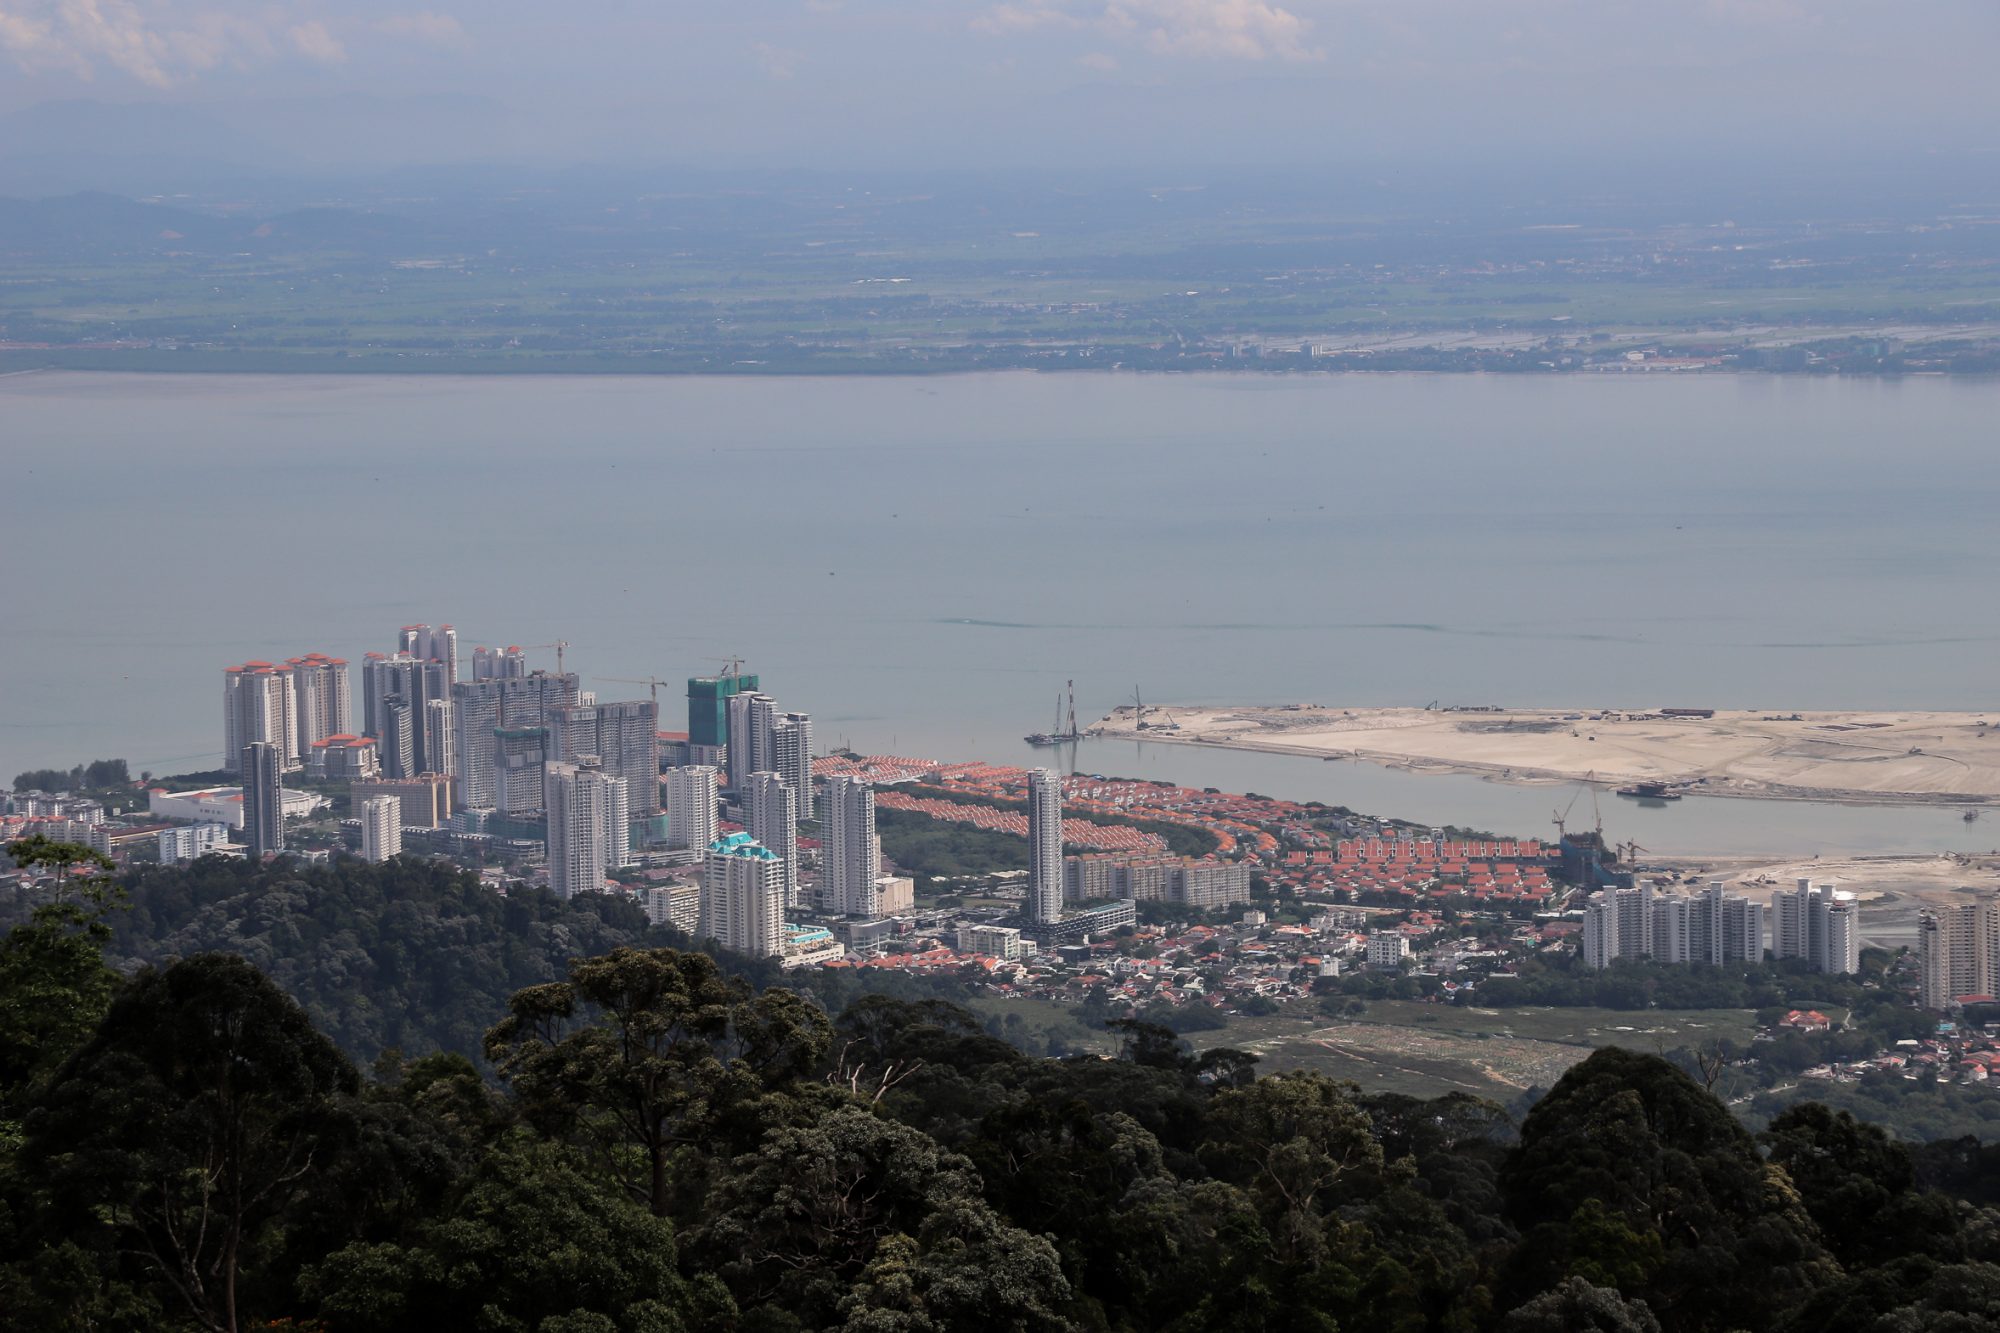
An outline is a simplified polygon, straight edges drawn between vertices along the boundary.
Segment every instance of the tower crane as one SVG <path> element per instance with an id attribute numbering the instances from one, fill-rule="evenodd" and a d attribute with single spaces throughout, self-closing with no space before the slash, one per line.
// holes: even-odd
<path id="1" fill-rule="evenodd" d="M 551 643 L 524 645 L 524 647 L 543 649 L 553 648 L 557 656 L 557 662 L 558 674 L 564 674 L 564 654 L 569 645 L 568 641 L 559 639 Z"/>
<path id="2" fill-rule="evenodd" d="M 669 684 L 673 683 L 650 676 L 646 678 L 628 678 L 600 677 L 596 679 L 618 683 L 625 683 L 645 685 L 649 687 L 657 715 L 658 704 L 657 689 L 664 684 Z"/>

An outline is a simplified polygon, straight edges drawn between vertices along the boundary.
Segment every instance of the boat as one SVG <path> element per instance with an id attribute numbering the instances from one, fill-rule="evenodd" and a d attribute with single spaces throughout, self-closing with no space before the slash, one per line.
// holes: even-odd
<path id="1" fill-rule="evenodd" d="M 1665 801 L 1682 799 L 1683 793 L 1660 782 L 1639 782 L 1629 786 L 1616 789 L 1616 795 L 1642 800 L 1654 800 Z"/>
<path id="2" fill-rule="evenodd" d="M 1023 739 L 1028 745 L 1038 747 L 1051 747 L 1075 743 L 1083 737 L 1078 727 L 1075 714 L 1073 680 L 1067 683 L 1067 726 L 1064 725 L 1064 697 L 1059 695 L 1056 710 L 1055 730 L 1049 733 L 1031 733 Z"/>
<path id="3" fill-rule="evenodd" d="M 1963 817 L 1963 821 L 1967 823 L 1975 822 L 1980 817 L 1980 811 L 1977 809 L 1971 809 L 1964 812 Z"/>

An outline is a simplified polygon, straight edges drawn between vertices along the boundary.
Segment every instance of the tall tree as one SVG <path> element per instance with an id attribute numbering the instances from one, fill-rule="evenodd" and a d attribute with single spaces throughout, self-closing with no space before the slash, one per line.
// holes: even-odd
<path id="1" fill-rule="evenodd" d="M 9 844 L 7 852 L 19 868 L 49 876 L 48 899 L 34 908 L 29 920 L 0 939 L 0 1123 L 18 1119 L 30 1093 L 90 1036 L 109 1005 L 118 977 L 103 961 L 103 948 L 111 933 L 105 914 L 122 904 L 124 897 L 107 875 L 114 867 L 108 858 L 88 847 L 37 836 Z"/>
<path id="2" fill-rule="evenodd" d="M 1764 1162 L 1750 1136 L 1708 1092 L 1672 1064 L 1657 1057 L 1606 1047 L 1572 1068 L 1530 1112 L 1501 1175 L 1511 1217 L 1527 1232 L 1514 1258 L 1511 1288 L 1517 1301 L 1545 1289 L 1563 1275 L 1578 1274 L 1644 1300 L 1669 1332 L 1759 1326 L 1837 1273 L 1783 1169 Z"/>
<path id="3" fill-rule="evenodd" d="M 718 1186 L 698 1243 L 746 1307 L 780 1308 L 810 1327 L 920 1331 L 1053 1330 L 1066 1326 L 1058 1312 L 1070 1295 L 1053 1247 L 1046 1239 L 1008 1225 L 981 1197 L 980 1178 L 968 1160 L 942 1150 L 928 1135 L 877 1115 L 860 1103 L 842 1100 L 803 1123 L 773 1128 L 756 1151 L 738 1157 Z"/>
<path id="4" fill-rule="evenodd" d="M 328 1328 L 353 1333 L 394 1333 L 415 1328 L 473 1328 L 503 1333 L 596 1329 L 611 1333 L 683 1333 L 728 1326 L 734 1312 L 727 1294 L 714 1278 L 684 1280 L 678 1271 L 673 1226 L 574 1168 L 559 1146 L 510 1143 L 488 1156 L 469 1185 L 403 1243 L 352 1244 L 304 1272 L 302 1290 Z"/>
<path id="5" fill-rule="evenodd" d="M 200 1326 L 233 1333 L 246 1322 L 241 1281 L 269 1247 L 273 1225 L 298 1197 L 305 1181 L 346 1138 L 345 1100 L 358 1091 L 358 1074 L 329 1040 L 314 1031 L 300 1007 L 240 958 L 205 954 L 136 978 L 114 1001 L 94 1037 L 69 1061 L 24 1123 L 23 1170 L 50 1198 L 53 1215 L 76 1235 L 101 1230 L 118 1253 L 136 1261 L 142 1274 L 165 1285 Z"/>
<path id="6" fill-rule="evenodd" d="M 797 1081 L 816 1067 L 830 1045 L 831 1029 L 823 1014 L 791 991 L 775 989 L 754 995 L 746 983 L 723 975 L 709 955 L 666 949 L 623 949 L 572 965 L 569 981 L 528 988 L 513 995 L 508 1016 L 487 1034 L 486 1053 L 517 1092 L 529 1120 L 548 1133 L 575 1137 L 595 1149 L 606 1170 L 657 1216 L 667 1216 L 671 1202 L 670 1162 L 677 1151 L 700 1143 L 709 1147 L 746 1127 L 729 1119 L 761 1094 Z"/>

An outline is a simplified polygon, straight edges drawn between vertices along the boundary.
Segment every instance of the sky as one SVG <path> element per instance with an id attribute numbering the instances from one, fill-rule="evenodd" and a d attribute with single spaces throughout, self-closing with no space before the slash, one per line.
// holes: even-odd
<path id="1" fill-rule="evenodd" d="M 1441 159 L 1596 153 L 1686 155 L 1980 150 L 2000 109 L 2000 5 L 1991 0 L 1202 0 L 572 0 L 0 0 L 0 125 L 14 124 L 12 150 L 76 151 L 128 139 L 134 125 L 222 159 L 292 151 L 317 164 L 378 166 L 447 161 L 857 167 L 1065 166 L 1241 162 L 1280 166 L 1366 156 Z"/>

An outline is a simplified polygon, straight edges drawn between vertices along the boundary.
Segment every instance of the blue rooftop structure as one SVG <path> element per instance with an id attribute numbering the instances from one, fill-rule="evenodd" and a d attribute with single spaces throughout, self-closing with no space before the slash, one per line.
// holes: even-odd
<path id="1" fill-rule="evenodd" d="M 736 832 L 717 839 L 709 845 L 709 853 L 755 859 L 775 861 L 780 859 L 778 855 L 758 842 L 747 832 Z"/>

